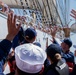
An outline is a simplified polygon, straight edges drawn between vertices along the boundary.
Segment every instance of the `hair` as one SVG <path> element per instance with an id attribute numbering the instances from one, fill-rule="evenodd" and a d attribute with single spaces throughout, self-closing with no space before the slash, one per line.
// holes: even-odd
<path id="1" fill-rule="evenodd" d="M 28 40 L 32 40 L 34 38 L 28 37 L 30 36 L 26 36 L 24 37 Z"/>
<path id="2" fill-rule="evenodd" d="M 54 62 L 58 62 L 61 58 L 61 55 L 58 53 L 57 52 L 53 58 L 49 58 Z"/>

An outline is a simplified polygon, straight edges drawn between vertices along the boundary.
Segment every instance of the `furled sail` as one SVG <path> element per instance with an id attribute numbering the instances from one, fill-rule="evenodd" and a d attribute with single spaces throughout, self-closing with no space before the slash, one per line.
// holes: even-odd
<path id="1" fill-rule="evenodd" d="M 76 23 L 73 23 L 70 28 L 71 28 L 71 32 L 76 33 Z"/>

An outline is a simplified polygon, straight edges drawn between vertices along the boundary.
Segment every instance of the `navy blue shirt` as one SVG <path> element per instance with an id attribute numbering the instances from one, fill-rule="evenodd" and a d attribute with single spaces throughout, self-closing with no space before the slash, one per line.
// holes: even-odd
<path id="1" fill-rule="evenodd" d="M 62 58 L 63 58 L 67 61 L 65 62 L 70 62 L 75 63 L 74 59 L 74 55 L 69 49 L 65 54 L 62 50 L 61 52 Z M 56 44 L 58 44 L 59 45 L 57 41 L 55 39 L 53 43 Z"/>
<path id="2" fill-rule="evenodd" d="M 4 39 L 4 40 L 0 42 L 0 75 L 4 75 L 3 72 L 3 66 L 5 62 L 9 52 L 12 45 L 12 43 L 8 40 Z"/>

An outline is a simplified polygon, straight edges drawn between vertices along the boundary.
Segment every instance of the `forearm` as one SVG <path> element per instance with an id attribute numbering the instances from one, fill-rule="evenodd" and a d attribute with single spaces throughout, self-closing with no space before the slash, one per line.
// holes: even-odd
<path id="1" fill-rule="evenodd" d="M 10 41 L 6 39 L 5 39 L 1 41 L 0 44 L 0 60 L 2 60 L 2 59 L 7 57 L 9 52 L 12 45 L 11 41 Z"/>
<path id="2" fill-rule="evenodd" d="M 63 57 L 66 61 L 67 62 L 73 62 L 74 64 L 74 57 L 73 53 L 67 53 L 69 54 L 62 53 L 62 59 Z"/>
<path id="3" fill-rule="evenodd" d="M 59 44 L 55 39 L 54 37 L 53 39 L 53 43 L 59 45 Z"/>

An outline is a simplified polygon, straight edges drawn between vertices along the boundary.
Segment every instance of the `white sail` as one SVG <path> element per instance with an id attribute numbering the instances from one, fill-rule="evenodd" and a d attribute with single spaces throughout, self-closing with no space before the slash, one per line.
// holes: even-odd
<path id="1" fill-rule="evenodd" d="M 71 28 L 71 32 L 76 33 L 76 23 L 73 23 L 70 28 Z"/>

